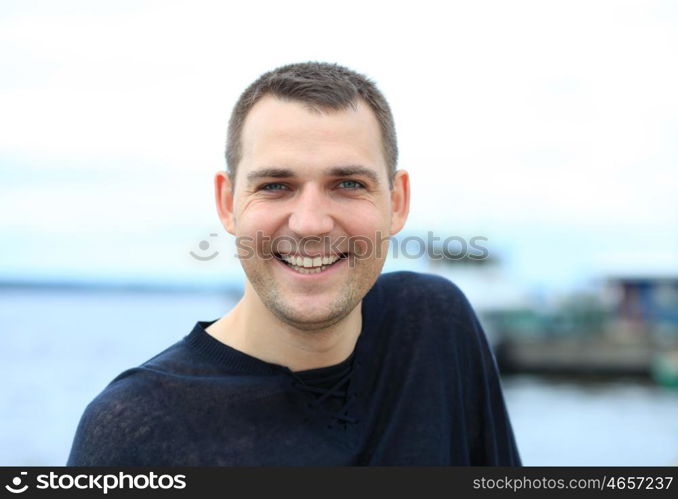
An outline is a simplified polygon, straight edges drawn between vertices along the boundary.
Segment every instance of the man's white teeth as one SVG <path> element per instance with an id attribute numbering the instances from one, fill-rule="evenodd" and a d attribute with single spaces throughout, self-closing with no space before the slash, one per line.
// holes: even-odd
<path id="1" fill-rule="evenodd" d="M 330 265 L 336 262 L 339 258 L 338 256 L 316 257 L 312 258 L 308 257 L 294 256 L 280 256 L 284 261 L 296 267 L 316 270 L 320 270 L 322 266 Z"/>

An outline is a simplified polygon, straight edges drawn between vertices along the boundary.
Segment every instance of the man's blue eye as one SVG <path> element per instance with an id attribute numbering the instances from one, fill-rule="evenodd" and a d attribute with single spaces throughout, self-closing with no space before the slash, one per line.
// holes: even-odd
<path id="1" fill-rule="evenodd" d="M 363 185 L 359 182 L 352 180 L 345 180 L 340 183 L 346 188 L 351 189 L 358 189 L 363 187 Z"/>
<path id="2" fill-rule="evenodd" d="M 282 184 L 278 183 L 270 183 L 263 186 L 262 185 L 262 190 L 280 190 L 286 187 Z"/>

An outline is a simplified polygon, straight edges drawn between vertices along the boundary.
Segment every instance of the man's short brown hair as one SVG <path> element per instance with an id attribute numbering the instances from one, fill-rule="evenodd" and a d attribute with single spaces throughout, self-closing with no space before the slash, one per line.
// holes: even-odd
<path id="1" fill-rule="evenodd" d="M 246 116 L 254 105 L 265 95 L 272 95 L 282 99 L 302 102 L 317 111 L 340 110 L 356 106 L 359 98 L 363 99 L 370 107 L 375 114 L 381 130 L 384 157 L 386 161 L 390 187 L 396 169 L 398 152 L 394 120 L 388 103 L 373 81 L 363 75 L 337 64 L 318 62 L 307 62 L 285 65 L 263 74 L 243 92 L 233 109 L 229 122 L 226 153 L 227 168 L 230 175 L 234 179 L 242 154 L 241 136 Z"/>

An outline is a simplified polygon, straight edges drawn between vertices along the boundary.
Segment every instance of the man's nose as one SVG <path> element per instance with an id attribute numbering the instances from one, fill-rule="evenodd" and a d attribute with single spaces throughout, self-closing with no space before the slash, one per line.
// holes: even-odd
<path id="1" fill-rule="evenodd" d="M 319 188 L 311 186 L 307 186 L 302 191 L 294 204 L 289 220 L 289 228 L 299 236 L 318 235 L 331 232 L 334 227 L 334 221 L 330 213 L 328 204 L 330 202 Z"/>

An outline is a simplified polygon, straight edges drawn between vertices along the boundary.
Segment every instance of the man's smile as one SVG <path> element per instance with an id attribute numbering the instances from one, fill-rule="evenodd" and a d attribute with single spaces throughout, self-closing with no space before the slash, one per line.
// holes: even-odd
<path id="1" fill-rule="evenodd" d="M 324 256 L 306 256 L 298 255 L 276 254 L 276 259 L 288 268 L 299 274 L 304 275 L 325 273 L 329 270 L 339 266 L 347 259 L 348 254 L 343 254 Z"/>

